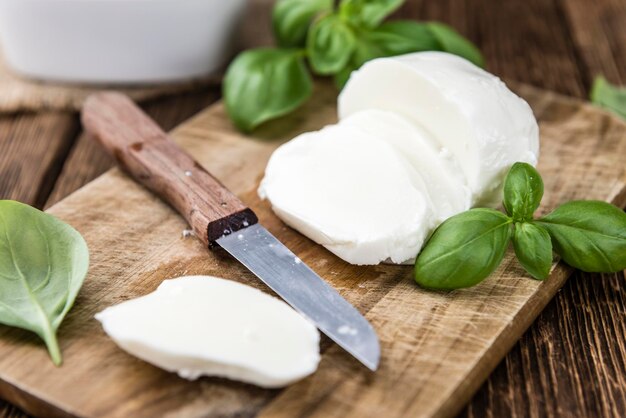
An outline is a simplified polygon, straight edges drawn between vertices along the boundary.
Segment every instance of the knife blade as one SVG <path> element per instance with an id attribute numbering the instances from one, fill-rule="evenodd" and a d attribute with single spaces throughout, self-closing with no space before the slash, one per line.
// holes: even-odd
<path id="1" fill-rule="evenodd" d="M 190 156 L 180 148 L 140 109 L 127 97 L 119 93 L 105 92 L 90 96 L 84 104 L 81 117 L 85 129 L 107 149 L 125 171 L 176 209 L 185 217 L 198 237 L 210 248 L 222 247 L 302 315 L 309 319 L 325 334 L 372 371 L 377 369 L 380 357 L 379 340 L 370 323 L 345 299 L 260 224 L 255 214 Z"/>
<path id="2" fill-rule="evenodd" d="M 351 305 L 275 237 L 259 224 L 256 224 L 218 239 L 216 242 L 245 266 L 295 309 L 314 323 L 325 334 L 371 370 L 375 371 L 378 366 L 380 354 L 378 339 L 370 323 Z"/>

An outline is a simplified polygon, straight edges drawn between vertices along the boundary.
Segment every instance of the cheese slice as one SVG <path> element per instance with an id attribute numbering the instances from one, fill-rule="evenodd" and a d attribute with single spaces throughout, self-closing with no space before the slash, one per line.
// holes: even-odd
<path id="1" fill-rule="evenodd" d="M 435 139 L 441 152 L 449 149 L 467 180 L 467 184 L 472 192 L 472 204 L 477 205 L 491 205 L 499 200 L 500 190 L 504 176 L 514 162 L 521 161 L 536 165 L 539 151 L 538 128 L 537 123 L 528 104 L 509 90 L 500 79 L 460 57 L 442 52 L 421 52 L 395 57 L 374 59 L 353 73 L 339 97 L 339 116 L 342 120 L 355 113 L 369 109 L 375 109 L 391 111 L 403 116 L 428 133 Z"/>
<path id="2" fill-rule="evenodd" d="M 392 112 L 376 110 L 365 110 L 352 114 L 341 121 L 341 125 L 354 127 L 390 144 L 401 156 L 405 158 L 421 178 L 424 188 L 430 199 L 436 225 L 452 216 L 470 208 L 471 203 L 471 193 L 468 187 L 464 176 L 446 149 L 438 149 L 435 140 L 425 131 L 412 124 L 405 118 Z"/>
<path id="3" fill-rule="evenodd" d="M 242 381 L 269 388 L 282 387 L 315 372 L 319 361 L 319 333 L 313 325 L 282 301 L 251 287 L 231 281 L 207 276 L 190 276 L 165 281 L 152 293 L 106 309 L 96 315 L 106 332 L 122 349 L 152 364 L 191 380 L 203 375 L 216 376 Z"/>
<path id="4" fill-rule="evenodd" d="M 433 226 L 432 205 L 426 193 L 422 179 L 405 159 L 401 157 L 391 145 L 353 126 L 333 125 L 316 132 L 303 134 L 278 148 L 270 159 L 259 192 L 261 197 L 269 199 L 275 212 L 288 224 L 348 262 L 359 265 L 376 264 L 388 260 L 395 263 L 400 263 L 415 257 Z"/>

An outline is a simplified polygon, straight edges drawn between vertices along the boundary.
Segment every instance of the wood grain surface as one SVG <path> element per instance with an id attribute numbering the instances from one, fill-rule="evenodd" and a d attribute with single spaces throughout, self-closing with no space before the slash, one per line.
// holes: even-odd
<path id="1" fill-rule="evenodd" d="M 319 85 L 313 100 L 292 116 L 259 129 L 252 138 L 236 132 L 218 103 L 173 131 L 175 140 L 258 214 L 263 224 L 370 319 L 381 340 L 381 367 L 373 374 L 336 346 L 324 343 L 321 366 L 314 375 L 279 392 L 208 377 L 192 383 L 160 370 L 121 351 L 103 332 L 93 315 L 108 306 L 152 291 L 165 279 L 185 274 L 206 274 L 230 278 L 269 291 L 240 264 L 220 251 L 209 253 L 199 240 L 182 236 L 188 224 L 166 204 L 115 168 L 53 207 L 49 211 L 74 226 L 85 237 L 91 252 L 91 267 L 84 286 L 59 335 L 65 360 L 62 368 L 54 367 L 34 335 L 17 329 L 0 327 L 0 395 L 38 415 L 101 417 L 151 417 L 155 416 L 192 417 L 234 415 L 344 417 L 447 417 L 456 414 L 566 280 L 572 269 L 558 264 L 544 283 L 529 279 L 510 252 L 492 278 L 471 289 L 443 292 L 426 292 L 412 283 L 412 266 L 351 266 L 284 225 L 258 197 L 256 191 L 270 153 L 281 143 L 302 132 L 317 129 L 336 120 L 334 87 Z M 545 180 L 545 195 L 540 212 L 544 213 L 569 199 L 602 199 L 621 205 L 626 204 L 626 170 L 619 158 L 626 154 L 626 125 L 615 117 L 580 102 L 523 86 L 520 91 L 530 102 L 540 122 L 542 148 L 539 169 Z"/>
<path id="2" fill-rule="evenodd" d="M 623 343 L 626 326 L 626 301 L 623 295 L 626 284 L 623 274 L 603 275 L 575 273 L 490 377 L 460 415 L 469 417 L 540 416 L 626 416 L 626 349 Z M 602 72 L 614 83 L 626 83 L 626 3 L 622 0 L 536 0 L 495 2 L 491 0 L 409 0 L 395 17 L 426 20 L 440 20 L 451 24 L 475 42 L 484 53 L 489 69 L 508 80 L 517 80 L 585 99 L 594 76 Z M 29 113 L 0 116 L 0 198 L 14 198 L 40 207 L 51 205 L 108 169 L 112 162 L 100 147 L 80 132 L 77 115 L 50 112 L 35 114 Z M 192 93 L 155 101 L 146 105 L 146 109 L 166 130 L 215 100 L 219 94 L 219 89 L 203 89 Z M 251 0 L 240 42 L 241 47 L 269 42 L 269 0 Z M 0 417 L 24 417 L 23 413 L 10 404 L 0 405 Z"/>

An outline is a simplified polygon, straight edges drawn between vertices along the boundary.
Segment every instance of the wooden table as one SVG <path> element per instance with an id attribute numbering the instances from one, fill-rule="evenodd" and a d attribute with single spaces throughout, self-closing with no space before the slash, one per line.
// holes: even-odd
<path id="1" fill-rule="evenodd" d="M 460 415 L 469 417 L 538 416 L 626 416 L 626 285 L 624 273 L 603 275 L 576 273 L 497 368 Z M 603 73 L 611 82 L 626 83 L 626 0 L 472 0 L 409 0 L 397 17 L 447 22 L 474 41 L 484 53 L 489 70 L 508 80 L 516 80 L 579 98 L 586 98 L 594 76 Z M 112 167 L 112 162 L 98 146 L 82 134 L 77 113 L 42 112 L 0 116 L 0 198 L 17 200 L 42 208 L 48 207 Z M 219 89 L 208 87 L 197 91 L 151 102 L 143 106 L 164 128 L 169 129 L 219 98 Z M 257 23 L 250 26 L 242 40 L 247 45 L 268 42 L 268 0 L 256 0 L 249 9 L 248 19 Z M 25 417 L 23 413 L 11 405 L 0 402 L 0 417 Z"/>

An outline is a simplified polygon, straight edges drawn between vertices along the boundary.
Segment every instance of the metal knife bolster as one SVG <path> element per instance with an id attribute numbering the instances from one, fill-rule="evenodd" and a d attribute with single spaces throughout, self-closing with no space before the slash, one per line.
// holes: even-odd
<path id="1" fill-rule="evenodd" d="M 258 219 L 255 213 L 251 209 L 247 208 L 242 211 L 238 212 L 223 218 L 213 221 L 208 224 L 207 231 L 208 246 L 212 249 L 220 246 L 218 240 L 223 237 L 232 234 L 250 226 L 258 223 Z"/>
<path id="2" fill-rule="evenodd" d="M 119 93 L 107 92 L 90 96 L 85 102 L 81 116 L 84 127 L 111 153 L 125 171 L 176 209 L 189 223 L 198 237 L 208 246 L 219 245 L 224 248 L 262 280 L 293 307 L 316 324 L 318 328 L 371 369 L 375 370 L 378 364 L 379 352 L 378 340 L 370 324 L 343 298 L 258 223 L 256 215 L 233 194 L 191 157 L 179 147 L 140 109 L 127 97 Z"/>

